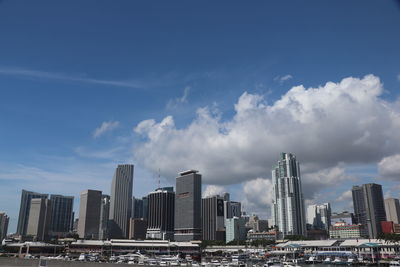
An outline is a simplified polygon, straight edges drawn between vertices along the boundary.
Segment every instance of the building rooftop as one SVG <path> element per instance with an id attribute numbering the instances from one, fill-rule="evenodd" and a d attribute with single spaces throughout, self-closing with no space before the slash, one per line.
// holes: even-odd
<path id="1" fill-rule="evenodd" d="M 200 172 L 196 170 L 187 170 L 179 173 L 181 176 L 189 174 L 194 174 Z"/>

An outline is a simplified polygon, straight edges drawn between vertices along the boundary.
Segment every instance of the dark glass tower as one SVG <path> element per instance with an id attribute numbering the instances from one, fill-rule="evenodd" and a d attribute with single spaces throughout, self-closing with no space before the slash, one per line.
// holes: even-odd
<path id="1" fill-rule="evenodd" d="M 56 236 L 64 236 L 69 233 L 72 229 L 73 213 L 73 205 L 74 197 L 72 196 L 52 195 L 50 196 L 51 206 L 51 221 L 49 229 L 51 233 L 49 235 Z"/>
<path id="2" fill-rule="evenodd" d="M 201 240 L 202 236 L 201 225 L 201 176 L 196 170 L 188 170 L 190 171 L 181 172 L 179 177 L 176 178 L 175 212 L 175 241 L 182 241 Z"/>

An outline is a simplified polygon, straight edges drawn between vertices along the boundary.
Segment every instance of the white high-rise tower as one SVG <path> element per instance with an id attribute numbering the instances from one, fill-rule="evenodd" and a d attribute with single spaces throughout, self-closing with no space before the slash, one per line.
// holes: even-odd
<path id="1" fill-rule="evenodd" d="M 112 181 L 110 201 L 109 228 L 109 232 L 110 238 L 128 238 L 129 230 L 129 226 L 128 222 L 131 216 L 132 195 L 133 187 L 133 179 L 134 165 L 126 164 L 124 165 L 118 165 L 116 170 Z"/>
<path id="2" fill-rule="evenodd" d="M 297 161 L 295 156 L 289 153 L 282 153 L 281 158 L 278 162 L 277 166 L 273 168 L 272 173 L 273 193 L 272 214 L 274 223 L 278 228 L 279 231 L 283 236 L 288 235 L 306 235 L 306 221 L 303 196 L 301 183 L 299 162 Z"/>

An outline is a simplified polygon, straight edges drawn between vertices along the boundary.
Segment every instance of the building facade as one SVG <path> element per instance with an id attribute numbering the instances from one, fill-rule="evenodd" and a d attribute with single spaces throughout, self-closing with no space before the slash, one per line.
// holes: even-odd
<path id="1" fill-rule="evenodd" d="M 49 228 L 51 220 L 51 203 L 49 199 L 45 198 L 32 198 L 30 205 L 29 218 L 27 228 L 26 236 L 28 236 L 34 241 L 43 241 L 48 240 L 49 234 Z"/>
<path id="2" fill-rule="evenodd" d="M 202 236 L 201 223 L 201 192 L 202 178 L 198 171 L 190 170 L 189 171 L 181 172 L 179 177 L 176 178 L 175 212 L 175 241 L 182 241 L 201 240 Z"/>
<path id="3" fill-rule="evenodd" d="M 21 200 L 19 213 L 17 229 L 16 233 L 22 236 L 26 235 L 29 217 L 30 206 L 32 198 L 41 198 L 46 199 L 48 198 L 48 194 L 43 194 L 29 191 L 25 190 L 22 190 L 21 196 Z"/>
<path id="4" fill-rule="evenodd" d="M 310 229 L 319 230 L 329 230 L 330 226 L 331 218 L 331 210 L 330 203 L 325 203 L 321 205 L 309 205 L 307 209 L 307 223 L 310 227 Z"/>
<path id="5" fill-rule="evenodd" d="M 100 210 L 99 232 L 99 238 L 100 240 L 104 240 L 108 238 L 108 225 L 110 206 L 110 196 L 108 195 L 102 195 L 101 199 Z"/>
<path id="6" fill-rule="evenodd" d="M 128 238 L 129 230 L 129 220 L 131 216 L 132 204 L 133 178 L 134 169 L 134 165 L 126 164 L 117 166 L 112 182 L 111 190 L 110 203 L 109 228 L 109 234 L 110 238 Z"/>
<path id="7" fill-rule="evenodd" d="M 201 208 L 202 216 L 201 215 L 202 223 L 202 240 L 225 240 L 225 227 L 224 197 L 218 196 L 212 196 L 202 199 L 202 204 Z"/>
<path id="8" fill-rule="evenodd" d="M 50 196 L 51 206 L 51 220 L 49 229 L 51 236 L 61 237 L 65 237 L 72 229 L 73 217 L 73 205 L 74 197 L 72 196 L 52 195 Z"/>
<path id="9" fill-rule="evenodd" d="M 356 220 L 356 223 L 361 224 L 368 234 L 369 238 L 377 238 L 380 233 L 382 233 L 381 222 L 386 220 L 386 215 L 382 187 L 381 185 L 373 183 L 365 184 L 361 186 L 353 186 L 352 190 L 353 198 L 353 203 Z"/>
<path id="10" fill-rule="evenodd" d="M 235 217 L 231 218 L 226 219 L 226 243 L 228 243 L 232 241 L 235 241 L 246 240 L 247 233 L 245 223 L 245 219 L 242 217 Z"/>
<path id="11" fill-rule="evenodd" d="M 0 212 L 0 244 L 7 236 L 9 221 L 9 216 L 7 216 L 7 214 L 3 212 Z"/>
<path id="12" fill-rule="evenodd" d="M 173 240 L 174 236 L 174 225 L 175 203 L 175 193 L 167 190 L 157 189 L 156 191 L 149 193 L 148 198 L 148 216 L 146 238 L 166 240 Z"/>
<path id="13" fill-rule="evenodd" d="M 337 222 L 330 228 L 329 235 L 331 239 L 352 239 L 361 238 L 363 234 L 363 229 L 361 225 L 362 224 L 358 224 L 348 225 L 343 222 Z"/>
<path id="14" fill-rule="evenodd" d="M 130 224 L 129 239 L 140 240 L 145 240 L 146 238 L 147 225 L 147 221 L 142 218 L 131 218 L 130 220 Z"/>
<path id="15" fill-rule="evenodd" d="M 293 154 L 286 153 L 282 153 L 277 165 L 272 171 L 273 194 L 272 215 L 274 223 L 278 228 L 279 232 L 282 233 L 283 237 L 287 235 L 306 235 L 306 220 L 304 206 L 304 202 L 301 183 L 300 170 L 300 165 Z"/>
<path id="16" fill-rule="evenodd" d="M 385 210 L 387 218 L 386 217 L 387 221 L 391 221 L 396 224 L 399 224 L 400 222 L 400 206 L 399 199 L 391 198 L 387 198 L 389 199 L 385 199 Z"/>
<path id="17" fill-rule="evenodd" d="M 101 206 L 102 196 L 102 192 L 97 190 L 86 190 L 80 193 L 80 205 L 78 227 L 78 234 L 80 238 L 87 239 L 98 239 L 99 237 L 100 220 Z"/>

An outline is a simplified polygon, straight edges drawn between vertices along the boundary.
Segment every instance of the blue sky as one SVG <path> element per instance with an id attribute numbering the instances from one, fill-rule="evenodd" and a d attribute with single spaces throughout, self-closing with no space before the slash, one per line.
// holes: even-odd
<path id="1" fill-rule="evenodd" d="M 384 184 L 386 195 L 399 196 L 397 169 L 391 164 L 399 153 L 396 134 L 399 111 L 400 67 L 400 5 L 395 1 L 255 1 L 249 4 L 241 1 L 167 1 L 112 1 L 56 2 L 52 1 L 28 2 L 4 0 L 0 2 L 0 209 L 11 215 L 11 231 L 15 230 L 21 189 L 76 196 L 75 208 L 77 212 L 79 192 L 89 188 L 100 189 L 108 193 L 115 164 L 131 162 L 136 166 L 134 191 L 136 196 L 142 196 L 155 187 L 159 168 L 163 184 L 173 184 L 174 176 L 181 166 L 198 168 L 204 174 L 205 190 L 210 193 L 229 190 L 237 200 L 242 200 L 249 211 L 268 216 L 270 170 L 278 151 L 292 150 L 305 165 L 303 178 L 310 185 L 306 194 L 309 202 L 331 201 L 336 209 L 349 209 L 347 190 L 354 184 L 373 181 Z M 345 87 L 340 81 L 353 76 L 352 86 L 371 92 L 378 86 L 380 91 L 361 99 L 354 110 L 362 122 L 372 118 L 383 123 L 357 127 L 359 132 L 350 132 L 353 121 L 345 121 L 350 116 L 334 117 L 340 122 L 334 134 L 320 132 L 321 124 L 314 125 L 318 131 L 302 132 L 290 139 L 326 136 L 336 153 L 311 153 L 301 146 L 273 145 L 264 137 L 271 133 L 271 128 L 251 119 L 265 114 L 264 107 L 272 107 L 295 86 L 320 89 L 332 81 L 339 88 Z M 356 134 L 367 137 L 387 137 L 387 148 L 374 152 L 373 139 L 348 152 L 344 141 Z M 309 144 L 310 151 L 322 145 L 299 139 L 298 144 Z M 266 148 L 259 151 L 252 146 L 252 140 L 259 140 Z M 247 102 L 256 112 L 252 116 L 242 108 Z M 287 132 L 299 130 L 296 126 L 288 124 Z M 267 124 L 275 125 L 275 118 L 268 118 Z M 148 123 L 139 129 L 138 124 L 148 119 Z M 332 113 L 339 114 L 349 106 Z M 192 129 L 203 133 L 201 138 Z M 189 149 L 195 157 L 185 154 Z M 313 100 L 322 104 L 317 95 Z M 243 170 L 250 166 L 254 171 Z M 252 192 L 258 192 L 255 200 Z M 337 105 L 331 104 L 329 111 Z"/>

